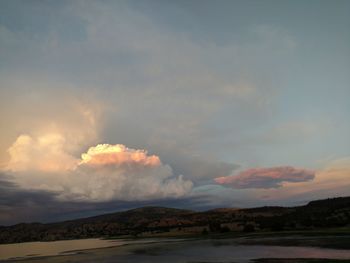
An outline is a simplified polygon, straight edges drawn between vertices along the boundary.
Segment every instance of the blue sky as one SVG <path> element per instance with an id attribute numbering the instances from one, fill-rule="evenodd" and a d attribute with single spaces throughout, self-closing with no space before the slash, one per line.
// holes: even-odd
<path id="1" fill-rule="evenodd" d="M 15 188 L 21 198 L 51 195 L 53 207 L 62 207 L 69 217 L 67 198 L 76 198 L 75 202 L 84 203 L 89 214 L 100 206 L 107 210 L 113 200 L 123 207 L 125 202 L 134 206 L 148 202 L 182 206 L 187 202 L 189 207 L 197 209 L 216 206 L 252 206 L 264 204 L 278 204 L 293 205 L 317 198 L 348 194 L 349 177 L 350 121 L 350 34 L 349 1 L 89 1 L 0 1 L 0 3 L 0 147 L 1 181 L 6 189 Z M 132 161 L 127 171 L 119 161 L 114 163 L 111 172 L 101 162 L 98 171 L 75 166 L 81 155 L 99 144 L 109 144 L 104 149 L 115 159 Z M 24 205 L 19 198 L 4 194 L 8 211 Z M 132 196 L 140 182 L 150 183 L 154 191 Z M 104 178 L 105 188 L 110 190 L 110 195 L 99 195 L 96 178 Z M 2 221 L 21 220 L 21 214 L 7 212 Z M 150 172 L 148 165 L 152 155 L 157 156 L 161 162 Z M 143 162 L 133 157 L 138 148 L 148 151 Z M 84 186 L 76 179 L 82 176 L 89 178 L 89 185 Z M 119 188 L 108 186 L 121 183 L 121 175 L 128 183 Z M 115 152 L 115 144 L 125 145 L 127 149 Z M 33 215 L 40 220 L 41 212 L 39 208 Z M 133 169 L 142 164 L 143 170 Z M 76 206 L 73 213 L 81 213 Z"/>

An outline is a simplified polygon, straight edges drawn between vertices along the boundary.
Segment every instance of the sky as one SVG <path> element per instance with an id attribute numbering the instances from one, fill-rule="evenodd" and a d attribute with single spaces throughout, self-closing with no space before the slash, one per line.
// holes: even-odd
<path id="1" fill-rule="evenodd" d="M 148 205 L 156 205 L 201 210 L 219 207 L 252 207 L 266 205 L 301 205 L 315 199 L 350 195 L 350 15 L 350 1 L 333 1 L 267 0 L 261 1 L 151 0 L 106 1 L 0 0 L 0 225 L 39 221 L 48 222 L 93 215 Z"/>

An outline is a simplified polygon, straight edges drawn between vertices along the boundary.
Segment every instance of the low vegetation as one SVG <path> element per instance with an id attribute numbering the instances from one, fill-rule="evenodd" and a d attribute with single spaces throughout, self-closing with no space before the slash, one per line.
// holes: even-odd
<path id="1" fill-rule="evenodd" d="M 257 234 L 262 233 L 266 236 L 271 232 L 286 233 L 291 234 L 300 232 L 313 234 L 319 231 L 333 233 L 334 229 L 342 229 L 337 234 L 350 233 L 350 197 L 343 197 L 309 202 L 306 206 L 292 207 L 264 207 L 248 209 L 217 209 L 204 212 L 158 207 L 147 207 L 93 217 L 49 224 L 34 223 L 28 224 L 23 223 L 11 226 L 0 226 L 0 243 L 13 243 L 31 241 L 48 241 L 70 239 L 103 237 L 107 238 L 124 237 L 176 236 L 192 236 L 225 235 Z"/>

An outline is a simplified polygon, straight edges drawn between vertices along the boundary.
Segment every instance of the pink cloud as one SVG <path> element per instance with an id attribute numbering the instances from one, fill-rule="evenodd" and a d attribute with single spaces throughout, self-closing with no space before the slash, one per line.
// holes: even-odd
<path id="1" fill-rule="evenodd" d="M 252 188 L 276 188 L 281 187 L 283 182 L 303 182 L 313 180 L 315 176 L 315 172 L 314 171 L 286 166 L 281 167 L 261 168 L 256 168 L 250 169 L 243 171 L 236 175 L 215 178 L 215 182 L 222 185 L 227 185 L 233 188 L 241 189 Z"/>
<path id="2" fill-rule="evenodd" d="M 139 150 L 128 148 L 124 145 L 120 144 L 113 145 L 107 144 L 100 144 L 94 147 L 90 147 L 87 153 L 82 153 L 82 159 L 81 164 L 98 165 L 115 165 L 119 166 L 125 164 L 131 165 L 152 166 L 160 166 L 161 162 L 158 156 L 154 155 L 148 155 L 147 150 Z"/>

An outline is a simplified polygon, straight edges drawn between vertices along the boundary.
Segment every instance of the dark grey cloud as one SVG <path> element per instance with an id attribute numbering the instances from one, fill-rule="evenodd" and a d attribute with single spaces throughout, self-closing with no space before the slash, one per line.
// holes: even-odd
<path id="1" fill-rule="evenodd" d="M 10 225 L 23 222 L 53 222 L 91 216 L 97 215 L 130 209 L 145 206 L 161 206 L 190 209 L 205 209 L 210 206 L 207 205 L 204 196 L 177 198 L 166 198 L 147 201 L 126 201 L 116 200 L 105 202 L 85 202 L 63 201 L 57 199 L 57 195 L 51 192 L 38 190 L 34 191 L 20 188 L 15 184 L 9 180 L 10 176 L 4 174 L 0 174 L 0 225 Z"/>
<path id="2" fill-rule="evenodd" d="M 45 210 L 48 212 L 54 208 L 52 205 L 56 202 L 54 193 L 43 191 L 37 191 L 25 190 L 20 188 L 13 182 L 9 181 L 10 177 L 4 174 L 0 174 L 0 224 L 12 224 L 24 221 L 35 221 L 45 214 Z M 60 209 L 56 207 L 58 210 Z"/>

